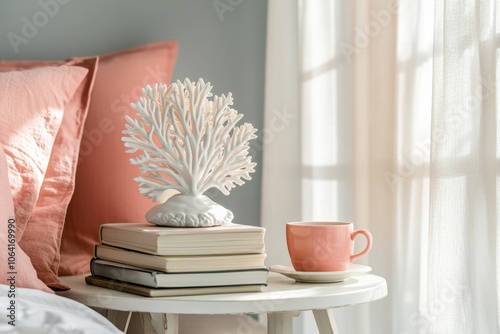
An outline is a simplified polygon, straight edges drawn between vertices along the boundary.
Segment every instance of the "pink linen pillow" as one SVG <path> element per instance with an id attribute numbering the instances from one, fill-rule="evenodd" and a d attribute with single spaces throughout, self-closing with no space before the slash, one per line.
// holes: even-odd
<path id="1" fill-rule="evenodd" d="M 145 85 L 159 82 L 170 83 L 178 47 L 176 41 L 167 41 L 137 47 L 115 53 L 99 56 L 99 68 L 92 93 L 90 106 L 83 134 L 76 176 L 76 187 L 68 209 L 61 244 L 61 264 L 59 270 L 59 275 L 70 275 L 81 274 L 89 271 L 89 263 L 93 255 L 94 245 L 99 242 L 98 232 L 101 224 L 112 222 L 132 222 L 145 221 L 144 215 L 153 205 L 152 201 L 139 194 L 137 183 L 132 179 L 140 174 L 136 166 L 132 166 L 121 139 L 122 131 L 125 127 L 124 116 L 136 114 L 129 104 L 142 96 L 141 90 Z"/>
<path id="2" fill-rule="evenodd" d="M 17 241 L 21 240 L 29 219 L 34 211 L 51 153 L 52 148 L 62 120 L 65 108 L 88 71 L 87 69 L 67 66 L 0 73 L 0 107 L 0 120 L 0 143 L 4 148 L 9 168 L 9 176 L 14 204 L 16 220 L 16 233 Z"/>
<path id="3" fill-rule="evenodd" d="M 1 258 L 4 262 L 2 265 L 3 271 L 0 277 L 0 284 L 11 285 L 22 288 L 29 288 L 41 290 L 46 292 L 53 293 L 42 281 L 38 279 L 36 270 L 34 269 L 29 257 L 24 253 L 15 240 L 16 223 L 14 213 L 14 205 L 12 200 L 11 187 L 9 182 L 7 160 L 1 144 L 0 147 L 0 219 L 2 227 L 0 230 L 0 248 L 6 256 Z"/>
<path id="4" fill-rule="evenodd" d="M 0 62 L 0 72 L 15 69 L 23 69 L 61 65 L 73 66 L 89 70 L 87 74 L 80 84 L 72 98 L 65 107 L 63 119 L 58 133 L 56 137 L 45 176 L 34 211 L 19 243 L 26 252 L 38 273 L 38 277 L 50 287 L 55 290 L 65 290 L 69 288 L 61 284 L 57 274 L 60 262 L 60 245 L 67 208 L 73 193 L 75 184 L 75 176 L 79 150 L 84 125 L 90 101 L 90 95 L 93 85 L 98 63 L 98 57 L 76 58 L 66 61 L 26 61 Z"/>

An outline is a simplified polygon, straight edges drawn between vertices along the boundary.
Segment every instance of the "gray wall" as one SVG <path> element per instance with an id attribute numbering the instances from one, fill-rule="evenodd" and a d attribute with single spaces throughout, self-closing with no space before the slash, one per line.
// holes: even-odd
<path id="1" fill-rule="evenodd" d="M 121 0 L 40 0 L 36 1 L 16 0 L 0 0 L 0 59 L 6 60 L 21 59 L 61 59 L 77 56 L 90 56 L 106 53 L 156 41 L 174 39 L 179 41 L 179 52 L 173 80 L 188 78 L 195 80 L 200 77 L 212 83 L 214 94 L 233 92 L 234 108 L 244 115 L 243 120 L 262 130 L 264 85 L 265 43 L 267 4 L 266 0 L 149 0 L 145 1 Z M 236 222 L 254 225 L 260 225 L 260 198 L 262 154 L 258 140 L 253 140 L 251 152 L 258 165 L 257 170 L 246 184 L 233 190 L 228 197 L 214 190 L 207 195 L 234 212 Z M 11 32 L 23 37 L 23 27 L 26 21 L 38 24 L 37 31 L 15 49 L 8 37 Z"/>

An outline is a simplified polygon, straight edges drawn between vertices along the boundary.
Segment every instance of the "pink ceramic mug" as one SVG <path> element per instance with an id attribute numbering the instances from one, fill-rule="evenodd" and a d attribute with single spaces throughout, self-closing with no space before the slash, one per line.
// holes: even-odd
<path id="1" fill-rule="evenodd" d="M 369 231 L 361 229 L 353 231 L 353 224 L 345 222 L 292 222 L 286 224 L 286 237 L 288 250 L 293 266 L 296 271 L 309 272 L 314 272 L 345 271 L 354 260 L 368 253 L 372 245 L 372 237 Z M 357 254 L 353 254 L 354 239 L 358 234 L 362 234 L 367 238 L 367 243 L 365 249 Z"/>

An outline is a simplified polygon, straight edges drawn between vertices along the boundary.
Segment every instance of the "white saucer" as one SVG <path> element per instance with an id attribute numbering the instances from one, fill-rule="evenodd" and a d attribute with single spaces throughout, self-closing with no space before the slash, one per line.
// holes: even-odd
<path id="1" fill-rule="evenodd" d="M 290 278 L 294 279 L 298 282 L 313 283 L 326 283 L 341 282 L 350 277 L 363 274 L 371 271 L 371 267 L 363 265 L 357 264 L 350 264 L 346 271 L 324 272 L 301 272 L 295 271 L 291 265 L 288 266 L 284 265 L 273 265 L 269 267 L 270 271 L 282 274 Z"/>

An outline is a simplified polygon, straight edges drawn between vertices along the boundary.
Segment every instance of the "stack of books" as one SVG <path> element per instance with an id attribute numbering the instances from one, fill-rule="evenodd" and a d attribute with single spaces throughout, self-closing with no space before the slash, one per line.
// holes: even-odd
<path id="1" fill-rule="evenodd" d="M 128 292 L 151 297 L 262 291 L 263 286 L 267 285 L 268 270 L 264 263 L 266 256 L 264 244 L 264 228 L 249 225 L 233 224 L 212 227 L 190 228 L 165 227 L 144 223 L 114 223 L 102 225 L 100 229 L 100 244 L 95 246 L 94 257 L 90 263 L 91 275 L 85 278 L 87 284 Z"/>

